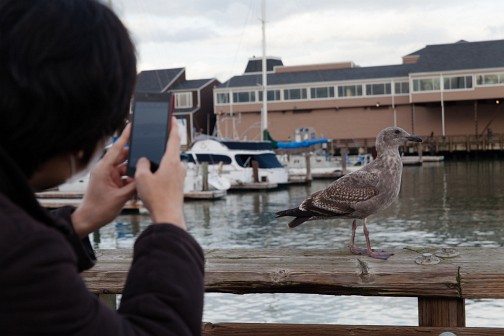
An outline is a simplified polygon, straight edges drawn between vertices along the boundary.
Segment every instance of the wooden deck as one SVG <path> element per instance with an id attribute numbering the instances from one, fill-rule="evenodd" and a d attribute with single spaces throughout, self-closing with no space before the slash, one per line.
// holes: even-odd
<path id="1" fill-rule="evenodd" d="M 351 255 L 345 250 L 261 249 L 227 249 L 206 251 L 206 291 L 237 294 L 254 293 L 303 293 L 333 295 L 341 295 L 418 297 L 419 327 L 385 326 L 303 325 L 248 323 L 203 323 L 203 335 L 379 335 L 438 335 L 445 331 L 451 331 L 458 336 L 471 335 L 504 335 L 504 328 L 465 328 L 465 299 L 504 299 L 504 248 L 489 249 L 473 248 L 459 248 L 457 256 L 441 259 L 438 264 L 420 264 L 416 262 L 425 253 L 437 254 L 437 249 L 424 249 L 408 248 L 394 250 L 395 255 L 386 261 Z M 122 291 L 131 259 L 132 250 L 98 250 L 99 262 L 94 268 L 81 274 L 89 288 L 95 294 L 118 294 Z"/>
<path id="2" fill-rule="evenodd" d="M 67 205 L 78 207 L 84 196 L 82 192 L 54 191 L 48 191 L 35 194 L 39 202 L 43 207 L 50 208 L 56 208 Z M 184 199 L 189 200 L 214 200 L 224 198 L 228 193 L 224 190 L 211 190 L 209 191 L 196 191 L 184 193 Z M 134 199 L 129 201 L 124 205 L 123 210 L 141 210 L 145 208 L 141 200 L 136 200 Z"/>
<path id="3" fill-rule="evenodd" d="M 278 188 L 278 184 L 276 183 L 262 182 L 250 182 L 252 183 L 232 184 L 230 190 L 266 190 Z"/>

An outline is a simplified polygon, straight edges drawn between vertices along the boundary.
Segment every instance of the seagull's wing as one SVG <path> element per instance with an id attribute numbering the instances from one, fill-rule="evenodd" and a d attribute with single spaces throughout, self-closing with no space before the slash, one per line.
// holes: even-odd
<path id="1" fill-rule="evenodd" d="M 316 208 L 318 212 L 327 214 L 328 212 L 341 215 L 348 214 L 354 211 L 354 204 L 365 201 L 377 195 L 378 191 L 376 187 L 378 176 L 372 172 L 359 170 L 354 173 L 345 176 L 337 180 L 324 189 L 313 194 L 299 206 L 300 209 L 314 211 Z"/>

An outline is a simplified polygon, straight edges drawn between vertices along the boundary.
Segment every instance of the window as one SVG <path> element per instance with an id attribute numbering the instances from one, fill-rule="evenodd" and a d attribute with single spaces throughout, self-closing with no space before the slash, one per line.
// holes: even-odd
<path id="1" fill-rule="evenodd" d="M 299 88 L 295 89 L 285 89 L 284 92 L 284 99 L 287 100 L 295 100 L 306 99 L 307 97 L 307 92 L 306 88 Z"/>
<path id="2" fill-rule="evenodd" d="M 472 88 L 472 76 L 459 76 L 455 77 L 445 77 L 443 83 L 444 87 L 442 88 L 445 90 L 454 90 L 467 89 Z"/>
<path id="3" fill-rule="evenodd" d="M 395 94 L 409 94 L 409 82 L 396 82 L 395 85 Z"/>
<path id="4" fill-rule="evenodd" d="M 192 92 L 184 92 L 182 93 L 175 93 L 175 108 L 192 108 L 193 104 L 192 99 Z"/>
<path id="5" fill-rule="evenodd" d="M 338 96 L 341 97 L 363 96 L 362 88 L 362 85 L 349 85 L 347 86 L 338 86 Z"/>
<path id="6" fill-rule="evenodd" d="M 195 154 L 197 162 L 195 162 L 194 154 L 192 155 L 188 155 L 188 162 L 197 163 L 201 163 L 206 162 L 211 165 L 214 164 L 220 164 L 221 161 L 225 164 L 229 164 L 232 162 L 231 158 L 225 155 L 211 154 Z"/>
<path id="7" fill-rule="evenodd" d="M 279 161 L 275 154 L 266 153 L 264 154 L 239 154 L 235 155 L 235 159 L 238 164 L 242 167 L 252 167 L 252 161 L 257 161 L 259 168 L 281 168 L 283 167 Z"/>
<path id="8" fill-rule="evenodd" d="M 389 83 L 381 83 L 377 84 L 367 84 L 366 87 L 366 95 L 390 95 L 391 93 L 391 84 Z"/>
<path id="9" fill-rule="evenodd" d="M 281 100 L 281 91 L 279 90 L 268 90 L 267 93 L 267 100 L 270 101 L 277 101 Z M 259 91 L 259 101 L 262 101 L 263 92 L 261 91 Z"/>
<path id="10" fill-rule="evenodd" d="M 255 102 L 255 91 L 250 91 L 246 92 L 237 92 L 233 93 L 233 102 L 236 103 L 240 103 Z"/>
<path id="11" fill-rule="evenodd" d="M 229 93 L 217 93 L 216 97 L 217 101 L 217 104 L 228 104 L 229 102 Z"/>
<path id="12" fill-rule="evenodd" d="M 335 95 L 334 87 L 319 87 L 317 88 L 311 88 L 310 90 L 311 98 L 314 99 L 321 99 L 334 97 Z"/>
<path id="13" fill-rule="evenodd" d="M 434 78 L 416 79 L 413 80 L 413 91 L 439 91 L 440 89 L 440 80 L 439 76 Z"/>
<path id="14" fill-rule="evenodd" d="M 504 84 L 504 73 L 496 73 L 492 74 L 486 74 L 478 75 L 477 80 L 477 85 L 493 85 Z"/>

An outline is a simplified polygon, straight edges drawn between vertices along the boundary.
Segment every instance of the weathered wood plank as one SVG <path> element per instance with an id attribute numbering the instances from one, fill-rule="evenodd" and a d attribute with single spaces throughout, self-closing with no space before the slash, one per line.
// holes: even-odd
<path id="1" fill-rule="evenodd" d="M 390 336 L 416 335 L 429 336 L 438 336 L 444 332 L 451 332 L 458 336 L 479 336 L 483 335 L 490 336 L 503 336 L 504 329 L 494 328 L 458 328 L 436 327 L 370 326 L 327 325 L 293 324 L 228 323 L 205 323 L 202 328 L 203 336 L 243 336 L 247 335 L 262 336 L 280 336 L 284 335 L 299 336 L 367 336 L 371 335 Z"/>
<path id="2" fill-rule="evenodd" d="M 436 298 L 420 297 L 418 300 L 419 326 L 436 327 L 465 327 L 465 304 L 464 299 L 454 298 Z"/>
<path id="3" fill-rule="evenodd" d="M 436 249 L 396 249 L 393 257 L 386 261 L 369 258 L 365 256 L 354 256 L 343 250 L 264 249 L 227 249 L 206 251 L 206 276 L 205 283 L 207 292 L 244 293 L 262 293 L 285 292 L 342 295 L 405 296 L 414 297 L 477 298 L 504 298 L 504 248 L 489 249 L 469 248 L 459 248 L 460 256 L 443 259 L 437 265 L 420 265 L 415 263 L 415 259 L 423 252 L 428 251 L 434 253 Z M 83 273 L 83 277 L 90 290 L 96 293 L 121 293 L 131 260 L 131 250 L 98 250 L 99 262 L 94 268 Z"/>

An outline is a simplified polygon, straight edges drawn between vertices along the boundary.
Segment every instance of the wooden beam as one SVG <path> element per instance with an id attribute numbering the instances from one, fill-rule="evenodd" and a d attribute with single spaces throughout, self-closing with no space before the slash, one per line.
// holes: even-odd
<path id="1" fill-rule="evenodd" d="M 419 324 L 421 326 L 436 327 L 465 327 L 465 303 L 463 299 L 439 298 L 428 298 L 420 297 L 418 300 Z"/>
<path id="2" fill-rule="evenodd" d="M 387 261 L 352 255 L 347 250 L 269 249 L 224 249 L 206 251 L 206 269 L 205 284 L 207 292 L 217 292 L 243 294 L 248 293 L 301 293 L 343 295 L 430 297 L 462 299 L 504 298 L 504 248 L 461 248 L 457 249 L 460 254 L 453 258 L 442 259 L 440 263 L 435 265 L 419 265 L 414 260 L 424 252 L 436 253 L 436 248 L 412 249 L 394 249 L 394 255 Z M 131 250 L 118 250 L 97 250 L 98 262 L 96 266 L 82 274 L 89 289 L 95 293 L 121 293 L 131 261 Z"/>
<path id="3" fill-rule="evenodd" d="M 403 326 L 364 326 L 342 325 L 325 325 L 303 324 L 272 324 L 250 323 L 203 323 L 202 336 L 244 336 L 248 335 L 261 336 L 280 336 L 284 335 L 297 336 L 367 336 L 371 335 L 390 336 L 418 335 L 425 336 L 438 336 L 444 332 L 450 332 L 458 336 L 482 336 L 480 335 L 492 336 L 503 335 L 504 330 L 499 328 L 469 328 L 425 327 Z"/>

